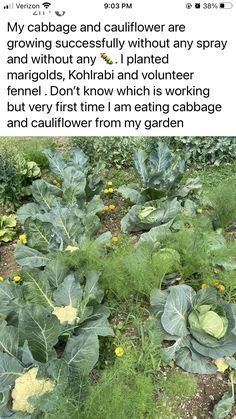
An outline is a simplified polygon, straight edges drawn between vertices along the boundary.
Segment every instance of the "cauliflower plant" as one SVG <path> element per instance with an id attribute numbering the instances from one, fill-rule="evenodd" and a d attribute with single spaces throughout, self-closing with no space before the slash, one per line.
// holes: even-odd
<path id="1" fill-rule="evenodd" d="M 21 411 L 31 413 L 34 411 L 34 407 L 30 403 L 28 400 L 29 397 L 38 395 L 42 395 L 47 392 L 52 391 L 56 384 L 49 380 L 40 380 L 36 378 L 38 371 L 38 367 L 33 367 L 21 376 L 16 379 L 14 388 L 11 395 L 12 395 L 13 403 L 12 407 L 13 411 Z"/>
<path id="2" fill-rule="evenodd" d="M 71 307 L 73 306 L 67 305 L 69 306 L 61 307 L 54 307 L 54 311 L 52 312 L 59 320 L 61 324 L 66 323 L 73 324 L 79 321 L 80 320 L 77 316 L 77 308 Z"/>

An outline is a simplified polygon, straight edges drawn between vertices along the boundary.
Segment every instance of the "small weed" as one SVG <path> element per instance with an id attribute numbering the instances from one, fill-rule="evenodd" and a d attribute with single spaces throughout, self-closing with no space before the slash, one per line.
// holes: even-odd
<path id="1" fill-rule="evenodd" d="M 163 384 L 163 389 L 166 395 L 167 396 L 171 398 L 174 397 L 179 397 L 183 398 L 184 397 L 188 398 L 193 397 L 197 390 L 197 382 L 193 375 L 183 372 L 179 371 L 175 371 L 177 372 L 170 373 L 167 377 L 166 381 Z"/>

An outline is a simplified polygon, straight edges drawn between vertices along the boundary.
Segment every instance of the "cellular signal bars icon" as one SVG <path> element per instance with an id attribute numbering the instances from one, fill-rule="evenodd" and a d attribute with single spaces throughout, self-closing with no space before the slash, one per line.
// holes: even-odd
<path id="1" fill-rule="evenodd" d="M 7 5 L 6 5 L 2 8 L 7 9 L 12 9 L 14 7 L 14 3 L 12 3 Z"/>

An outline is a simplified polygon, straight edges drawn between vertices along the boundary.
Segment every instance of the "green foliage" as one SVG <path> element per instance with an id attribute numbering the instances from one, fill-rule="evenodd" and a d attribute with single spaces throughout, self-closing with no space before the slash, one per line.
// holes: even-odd
<path id="1" fill-rule="evenodd" d="M 100 242 L 96 240 L 86 240 L 78 247 L 80 248 L 72 252 L 67 251 L 62 253 L 59 257 L 70 269 L 74 270 L 78 269 L 82 274 L 92 270 L 101 271 L 103 267 L 104 260 L 101 255 L 105 256 Z"/>
<path id="2" fill-rule="evenodd" d="M 225 163 L 231 163 L 235 159 L 236 155 L 236 137 L 175 137 L 170 140 L 170 145 L 174 150 L 178 152 L 182 152 L 186 155 L 186 159 L 188 163 L 193 167 L 199 168 L 203 167 L 207 165 L 214 165 L 218 166 Z"/>
<path id="3" fill-rule="evenodd" d="M 52 173 L 60 182 L 55 186 L 44 180 L 38 180 L 32 183 L 32 194 L 35 202 L 24 205 L 18 210 L 17 215 L 24 227 L 28 240 L 28 246 L 17 245 L 16 250 L 16 256 L 17 260 L 21 266 L 29 266 L 39 267 L 45 265 L 45 255 L 49 257 L 48 253 L 57 251 L 68 250 L 76 250 L 81 243 L 96 236 L 99 230 L 100 224 L 99 218 L 96 214 L 103 208 L 103 203 L 98 194 L 102 187 L 102 182 L 100 178 L 95 175 L 96 170 L 92 171 L 83 152 L 75 148 L 67 160 L 57 151 L 48 150 L 44 151 L 49 160 L 49 166 Z M 104 247 L 110 237 L 110 233 L 105 233 L 97 238 L 97 243 L 100 247 Z"/>
<path id="4" fill-rule="evenodd" d="M 42 169 L 48 169 L 48 162 L 47 158 L 43 155 L 42 151 L 46 148 L 50 148 L 53 147 L 53 141 L 52 137 L 0 137 L 0 149 L 4 149 L 12 152 L 13 148 L 19 156 L 20 155 L 27 161 L 32 161 L 36 163 Z"/>
<path id="5" fill-rule="evenodd" d="M 142 150 L 136 150 L 134 156 L 135 166 L 140 178 L 142 186 L 133 184 L 120 186 L 118 190 L 124 198 L 128 199 L 135 204 L 121 221 L 122 231 L 126 232 L 148 230 L 159 225 L 172 221 L 181 210 L 181 205 L 187 197 L 200 189 L 201 185 L 198 178 L 192 179 L 188 179 L 184 185 L 179 183 L 183 176 L 185 167 L 185 160 L 172 155 L 168 147 L 165 143 L 160 142 L 157 149 L 149 154 Z"/>
<path id="6" fill-rule="evenodd" d="M 222 419 L 227 418 L 231 411 L 234 405 L 235 400 L 234 397 L 234 393 L 232 392 L 232 388 L 225 393 L 220 401 L 214 406 L 213 413 L 213 419 Z"/>
<path id="7" fill-rule="evenodd" d="M 123 232 L 147 231 L 155 227 L 170 224 L 172 223 L 174 219 L 181 209 L 181 206 L 176 197 L 173 199 L 162 199 L 154 201 L 150 201 L 143 205 L 134 205 L 124 217 L 121 221 L 121 227 Z"/>
<path id="8" fill-rule="evenodd" d="M 171 372 L 167 377 L 165 381 L 163 382 L 162 387 L 166 395 L 171 398 L 174 397 L 189 398 L 193 397 L 196 393 L 198 387 L 197 382 L 194 376 L 188 373 L 183 372 L 179 371 L 174 371 L 176 372 Z"/>
<path id="9" fill-rule="evenodd" d="M 87 418 L 108 419 L 112 418 L 116 419 L 129 417 L 134 419 L 138 418 L 143 419 L 144 417 L 151 418 L 155 417 L 155 405 L 153 401 L 153 385 L 150 377 L 145 376 L 140 373 L 136 373 L 134 368 L 135 362 L 131 352 L 123 356 L 121 359 L 117 359 L 113 368 L 104 371 L 98 383 L 90 387 L 88 395 L 84 405 L 84 416 L 81 418 Z"/>
<path id="10" fill-rule="evenodd" d="M 215 372 L 216 368 L 212 363 L 210 359 L 215 359 L 234 354 L 236 341 L 235 328 L 236 315 L 234 306 L 220 299 L 216 289 L 212 288 L 202 289 L 196 293 L 192 288 L 186 285 L 170 286 L 166 291 L 156 290 L 151 295 L 151 301 L 152 309 L 159 325 L 163 330 L 165 340 L 175 341 L 175 343 L 164 350 L 166 360 L 174 360 L 180 367 L 189 372 L 198 373 L 211 374 Z"/>
<path id="11" fill-rule="evenodd" d="M 226 271 L 222 270 L 224 271 L 219 271 L 219 274 L 215 275 L 215 276 L 219 281 L 225 288 L 224 297 L 224 299 L 230 303 L 236 303 L 236 275 L 234 270 L 232 271 Z"/>
<path id="12" fill-rule="evenodd" d="M 15 209 L 19 205 L 21 198 L 22 179 L 21 178 L 21 170 L 24 164 L 22 160 L 13 149 L 11 151 L 5 150 L 0 150 L 0 203 L 6 206 L 10 209 Z"/>
<path id="13" fill-rule="evenodd" d="M 226 181 L 221 183 L 211 191 L 209 195 L 209 199 L 211 203 L 212 209 L 210 212 L 210 216 L 212 220 L 215 229 L 220 228 L 225 228 L 231 226 L 236 220 L 236 181 L 230 181 Z"/>
<path id="14" fill-rule="evenodd" d="M 159 273 L 157 267 L 148 248 L 142 247 L 136 248 L 132 247 L 120 248 L 115 252 L 110 254 L 102 260 L 104 261 L 101 278 L 101 282 L 105 288 L 112 289 L 120 297 L 127 297 L 135 292 L 148 294 L 153 287 L 159 287 L 162 280 L 162 269 Z"/>
<path id="15" fill-rule="evenodd" d="M 231 369 L 231 371 L 229 375 L 230 381 L 230 385 L 219 402 L 214 406 L 213 413 L 213 419 L 221 419 L 228 418 L 230 413 L 233 408 L 235 401 L 235 397 L 234 386 L 236 383 L 236 362 L 235 358 L 226 358 L 225 362 L 226 362 Z"/>
<path id="16" fill-rule="evenodd" d="M 92 161 L 101 161 L 105 163 L 107 168 L 115 168 L 128 167 L 132 166 L 133 149 L 139 147 L 144 147 L 149 139 L 146 137 L 81 137 L 77 137 L 72 140 L 72 144 L 77 147 L 81 148 L 90 159 Z"/>
<path id="17" fill-rule="evenodd" d="M 12 148 L 0 149 L 0 204 L 4 205 L 10 209 L 14 209 L 18 207 L 20 203 L 23 196 L 32 194 L 30 187 L 32 179 L 34 179 L 40 176 L 40 170 L 36 163 L 31 161 L 29 162 L 26 161 L 22 154 L 18 154 L 17 149 Z"/>
<path id="18" fill-rule="evenodd" d="M 227 241 L 220 231 L 214 231 L 210 220 L 203 215 L 190 217 L 184 215 L 171 225 L 172 231 L 165 225 L 151 229 L 149 233 L 144 233 L 140 239 L 139 244 L 145 243 L 148 248 L 152 251 L 161 249 L 162 253 L 166 249 L 172 249 L 178 252 L 172 260 L 175 266 L 173 266 L 173 272 L 178 271 L 183 280 L 191 280 L 195 285 L 199 285 L 201 278 L 205 283 L 205 278 L 214 278 L 213 268 L 218 266 L 228 270 L 235 269 L 235 255 L 236 245 L 235 241 Z M 175 263 L 177 255 L 179 255 L 179 264 Z"/>
<path id="19" fill-rule="evenodd" d="M 8 216 L 2 215 L 0 215 L 0 242 L 8 242 L 13 240 L 16 234 L 15 230 L 16 224 L 16 217 L 13 215 Z"/>
<path id="20" fill-rule="evenodd" d="M 163 359 L 163 350 L 161 345 L 163 338 L 162 331 L 156 326 L 156 322 L 150 319 L 144 322 L 138 319 L 134 318 L 133 323 L 137 330 L 139 340 L 136 348 L 137 360 L 136 369 L 143 374 L 148 375 L 153 374 L 155 375 L 160 369 Z"/>
<path id="21" fill-rule="evenodd" d="M 189 398 L 193 397 L 197 390 L 197 383 L 193 376 L 189 374 L 178 371 L 167 373 L 167 375 L 157 384 L 160 389 L 156 403 L 156 408 L 158 413 L 156 418 L 159 419 L 176 419 L 176 418 L 180 419 L 183 415 L 178 406 L 179 401 L 183 402 Z"/>
<path id="22" fill-rule="evenodd" d="M 54 388 L 47 397 L 46 405 L 41 399 L 36 403 L 35 408 L 46 412 L 53 408 L 54 396 L 58 398 L 58 393 L 63 394 L 69 378 L 75 376 L 84 377 L 88 375 L 98 360 L 99 354 L 99 348 L 98 335 L 103 336 L 113 335 L 113 331 L 109 326 L 107 320 L 110 311 L 101 304 L 103 297 L 103 292 L 98 283 L 99 273 L 91 272 L 83 276 L 78 272 L 72 272 L 61 261 L 57 260 L 49 263 L 44 271 L 29 268 L 21 270 L 22 286 L 13 283 L 9 284 L 5 282 L 0 283 L 1 312 L 0 333 L 0 392 L 10 391 L 0 412 L 1 416 L 7 404 L 11 410 L 10 397 L 11 391 L 16 385 L 16 380 L 19 376 L 23 377 L 28 368 L 38 365 L 40 370 L 36 373 L 46 379 L 53 377 Z M 60 345 L 60 355 L 59 358 L 55 349 Z M 60 386 L 56 378 L 55 373 L 60 381 Z M 19 387 L 17 383 L 17 395 Z M 13 395 L 16 397 L 16 390 Z M 26 402 L 22 405 L 27 406 Z"/>

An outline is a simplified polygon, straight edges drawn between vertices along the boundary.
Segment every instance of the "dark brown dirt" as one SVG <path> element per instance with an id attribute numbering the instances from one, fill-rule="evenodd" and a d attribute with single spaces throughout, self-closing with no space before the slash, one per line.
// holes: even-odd
<path id="1" fill-rule="evenodd" d="M 20 266 L 16 263 L 14 255 L 14 245 L 12 244 L 9 244 L 5 245 L 1 245 L 0 248 L 0 276 L 1 276 L 11 275 L 15 273 L 19 270 Z"/>
<path id="2" fill-rule="evenodd" d="M 0 245 L 0 276 L 3 276 L 10 275 L 16 272 L 19 268 L 19 267 L 16 262 L 14 256 L 14 243 L 16 243 L 16 241 L 14 242 L 3 244 L 2 242 Z M 9 215 L 13 212 L 7 210 L 3 205 L 0 205 L 0 215 Z"/>
<path id="3" fill-rule="evenodd" d="M 198 390 L 196 394 L 192 399 L 181 401 L 179 403 L 179 407 L 182 413 L 182 419 L 211 419 L 214 406 L 222 397 L 224 393 L 228 387 L 228 382 L 227 377 L 219 373 L 213 375 L 195 375 L 197 379 L 198 385 Z M 236 418 L 236 408 L 234 408 L 229 418 Z"/>
<path id="4" fill-rule="evenodd" d="M 102 224 L 102 230 L 105 231 L 111 231 L 113 235 L 117 235 L 120 231 L 121 229 L 120 222 L 124 215 L 126 214 L 128 206 L 124 199 L 114 193 L 109 196 L 102 194 L 102 198 L 105 206 L 110 206 L 108 205 L 114 204 L 116 209 L 107 211 L 100 215 L 100 217 Z"/>

